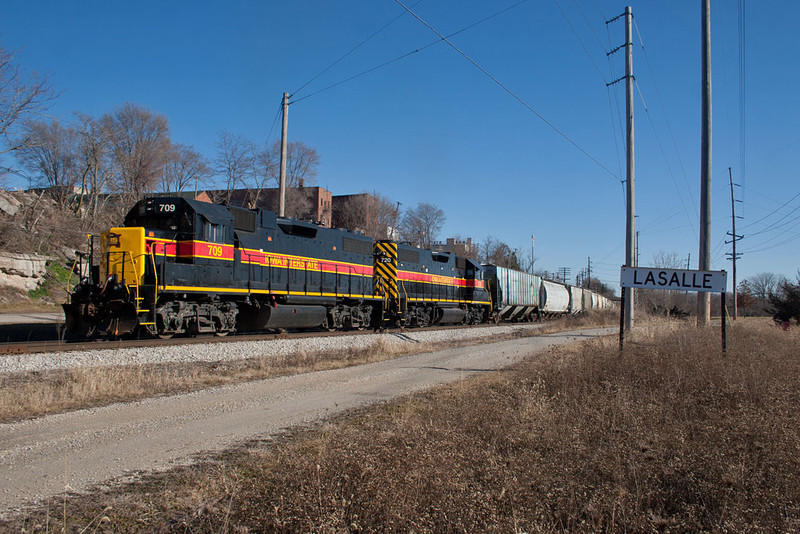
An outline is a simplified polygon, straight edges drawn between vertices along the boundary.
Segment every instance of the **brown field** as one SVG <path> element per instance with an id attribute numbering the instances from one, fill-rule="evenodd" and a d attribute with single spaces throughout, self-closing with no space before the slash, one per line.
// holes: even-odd
<path id="1" fill-rule="evenodd" d="M 633 335 L 621 357 L 614 337 L 572 345 L 529 360 L 505 372 L 483 376 L 361 412 L 269 443 L 256 443 L 201 464 L 154 476 L 140 483 L 92 495 L 53 500 L 41 509 L 0 527 L 16 531 L 121 532 L 406 531 L 425 532 L 699 532 L 791 532 L 800 530 L 800 355 L 800 328 L 782 331 L 766 320 L 739 321 L 730 332 L 728 355 L 720 354 L 718 329 L 697 330 L 685 322 L 650 325 Z"/>

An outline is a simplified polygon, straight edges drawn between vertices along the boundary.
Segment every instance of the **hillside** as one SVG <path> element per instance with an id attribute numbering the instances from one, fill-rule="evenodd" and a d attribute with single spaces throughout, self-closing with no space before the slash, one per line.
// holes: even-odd
<path id="1" fill-rule="evenodd" d="M 86 234 L 99 231 L 109 218 L 108 213 L 91 220 L 85 212 L 83 219 L 70 209 L 60 208 L 53 198 L 43 191 L 32 191 L 20 192 L 0 191 L 0 306 L 18 308 L 36 308 L 64 302 L 68 285 L 78 280 L 74 277 L 70 280 L 69 271 L 75 259 L 75 252 L 86 250 Z"/>

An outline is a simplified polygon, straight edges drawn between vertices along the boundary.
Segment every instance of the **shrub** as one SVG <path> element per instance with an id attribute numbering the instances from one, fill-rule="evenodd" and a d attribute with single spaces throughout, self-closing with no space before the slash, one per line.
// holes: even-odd
<path id="1" fill-rule="evenodd" d="M 790 322 L 793 318 L 797 324 L 800 325 L 800 279 L 797 284 L 786 281 L 780 287 L 778 292 L 770 293 L 769 297 L 769 301 L 772 307 L 769 311 L 772 315 L 775 322 L 780 324 Z"/>

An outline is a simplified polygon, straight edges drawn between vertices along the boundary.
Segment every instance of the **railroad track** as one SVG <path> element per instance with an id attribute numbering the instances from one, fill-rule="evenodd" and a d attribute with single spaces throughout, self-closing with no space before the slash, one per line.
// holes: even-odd
<path id="1" fill-rule="evenodd" d="M 222 337 L 210 335 L 175 337 L 168 339 L 151 338 L 81 341 L 69 341 L 63 339 L 63 331 L 57 323 L 52 323 L 58 338 L 50 340 L 0 342 L 0 357 L 9 355 L 110 349 L 190 345 L 195 344 L 221 344 L 233 342 L 286 339 L 363 335 L 373 333 L 373 329 L 336 331 L 314 330 L 275 332 L 245 332 Z M 466 326 L 458 325 L 444 325 L 412 329 L 428 331 L 449 330 L 461 328 L 483 328 L 495 325 L 492 323 Z M 405 330 L 401 328 L 390 328 L 383 330 L 388 333 L 398 333 Z"/>

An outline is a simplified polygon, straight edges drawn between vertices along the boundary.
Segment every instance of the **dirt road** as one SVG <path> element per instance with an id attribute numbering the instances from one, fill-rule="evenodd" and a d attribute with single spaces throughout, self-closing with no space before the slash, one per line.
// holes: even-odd
<path id="1" fill-rule="evenodd" d="M 193 393 L 79 411 L 0 426 L 0 514 L 49 496 L 61 494 L 66 490 L 84 491 L 97 484 L 129 479 L 138 473 L 166 469 L 177 464 L 189 462 L 207 451 L 218 451 L 249 439 L 269 436 L 296 425 L 317 421 L 338 412 L 387 400 L 477 373 L 494 371 L 552 346 L 612 333 L 614 329 L 607 328 L 559 333 L 409 356 L 355 367 L 297 375 L 205 390 Z"/>

